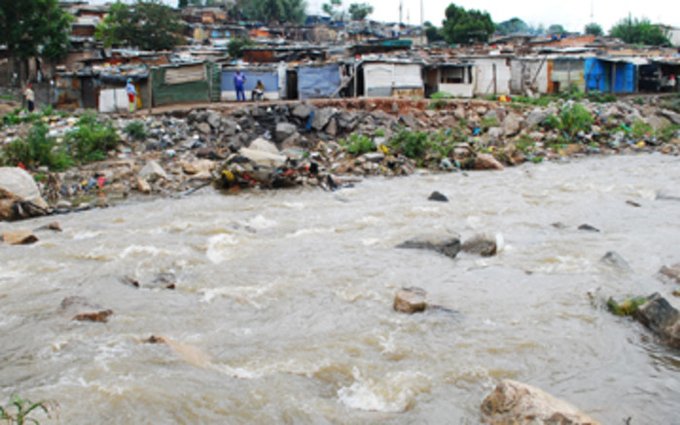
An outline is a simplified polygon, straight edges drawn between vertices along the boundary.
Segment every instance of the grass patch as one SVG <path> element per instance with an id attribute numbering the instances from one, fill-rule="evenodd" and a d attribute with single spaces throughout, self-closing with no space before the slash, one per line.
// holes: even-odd
<path id="1" fill-rule="evenodd" d="M 136 120 L 130 122 L 125 126 L 124 131 L 130 138 L 140 141 L 146 139 L 147 135 L 146 129 L 144 123 L 141 121 Z"/>
<path id="2" fill-rule="evenodd" d="M 110 121 L 99 121 L 94 113 L 89 113 L 82 116 L 79 120 L 75 129 L 66 135 L 66 140 L 73 158 L 78 162 L 83 163 L 104 160 L 108 151 L 114 149 L 118 144 L 120 140 L 117 133 Z"/>
<path id="3" fill-rule="evenodd" d="M 344 147 L 347 152 L 355 156 L 359 156 L 367 153 L 375 151 L 376 147 L 373 141 L 369 137 L 355 133 L 353 133 L 346 139 L 340 140 L 340 145 Z"/>

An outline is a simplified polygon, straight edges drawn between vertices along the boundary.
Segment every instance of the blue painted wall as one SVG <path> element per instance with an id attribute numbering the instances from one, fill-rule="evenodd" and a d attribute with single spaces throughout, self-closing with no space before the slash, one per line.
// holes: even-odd
<path id="1" fill-rule="evenodd" d="M 340 74 L 340 67 L 337 63 L 318 67 L 307 67 L 301 66 L 298 70 L 298 95 L 300 99 L 325 98 L 331 97 L 337 90 L 341 83 Z"/>
<path id="2" fill-rule="evenodd" d="M 636 65 L 622 62 L 615 63 L 594 58 L 589 58 L 585 60 L 585 69 L 586 87 L 588 91 L 594 91 L 620 93 L 631 93 L 635 92 L 636 82 Z M 616 66 L 616 78 L 612 85 L 612 67 Z"/>
<path id="3" fill-rule="evenodd" d="M 246 76 L 245 92 L 248 93 L 253 90 L 256 85 L 258 80 L 261 80 L 265 86 L 265 92 L 278 92 L 279 88 L 279 82 L 278 73 L 276 70 L 266 71 L 253 71 L 245 70 L 241 72 Z M 235 91 L 234 80 L 235 70 L 222 70 L 221 87 L 221 92 L 231 91 Z"/>

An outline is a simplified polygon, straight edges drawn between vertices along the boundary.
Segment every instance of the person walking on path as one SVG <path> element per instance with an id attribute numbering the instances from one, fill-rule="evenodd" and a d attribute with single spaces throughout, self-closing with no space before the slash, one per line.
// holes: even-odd
<path id="1" fill-rule="evenodd" d="M 24 95 L 27 103 L 27 107 L 30 114 L 33 112 L 35 108 L 35 93 L 32 89 L 32 84 L 28 83 L 24 92 Z"/>
<path id="2" fill-rule="evenodd" d="M 136 103 L 137 92 L 135 86 L 132 81 L 132 79 L 128 79 L 127 82 L 126 88 L 126 92 L 128 96 L 129 106 L 129 112 L 132 113 L 135 111 Z"/>
<path id="3" fill-rule="evenodd" d="M 237 70 L 234 76 L 234 84 L 236 92 L 237 101 L 246 101 L 245 95 L 245 91 L 244 86 L 245 86 L 246 78 L 244 74 L 242 74 L 240 70 Z"/>

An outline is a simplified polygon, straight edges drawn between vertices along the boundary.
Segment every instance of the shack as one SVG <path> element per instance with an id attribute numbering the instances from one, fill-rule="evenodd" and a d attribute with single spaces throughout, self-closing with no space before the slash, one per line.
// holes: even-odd
<path id="1" fill-rule="evenodd" d="M 344 71 L 340 64 L 333 63 L 318 65 L 300 65 L 297 69 L 297 93 L 299 99 L 332 98 L 338 96 L 341 90 L 347 82 L 347 78 L 344 78 Z"/>
<path id="2" fill-rule="evenodd" d="M 586 91 L 586 72 L 584 68 L 585 59 L 581 57 L 563 56 L 551 58 L 550 62 L 552 64 L 549 68 L 548 93 L 556 93 L 565 92 L 574 89 L 582 92 Z"/>
<path id="3" fill-rule="evenodd" d="M 426 67 L 425 76 L 425 93 L 427 97 L 439 92 L 449 96 L 456 97 L 471 98 L 474 96 L 475 80 L 475 65 L 465 62 L 449 62 L 430 64 Z"/>
<path id="4" fill-rule="evenodd" d="M 152 68 L 151 72 L 153 89 L 153 105 L 158 106 L 179 103 L 202 102 L 216 102 L 220 100 L 221 94 L 221 78 L 220 65 L 209 62 L 191 63 L 173 65 L 168 65 Z"/>
<path id="5" fill-rule="evenodd" d="M 637 67 L 632 59 L 621 58 L 587 58 L 585 61 L 585 70 L 586 90 L 613 93 L 633 93 L 637 91 Z"/>
<path id="6" fill-rule="evenodd" d="M 494 56 L 460 58 L 466 59 L 475 65 L 476 72 L 474 77 L 475 83 L 474 93 L 479 96 L 494 95 L 505 95 L 510 94 L 510 82 L 511 78 L 510 63 L 511 56 L 494 55 Z"/>
<path id="7" fill-rule="evenodd" d="M 510 87 L 511 93 L 523 95 L 536 94 L 548 94 L 550 89 L 549 79 L 552 69 L 552 61 L 546 56 L 541 57 L 530 57 L 514 58 L 510 60 L 511 76 Z"/>
<path id="8" fill-rule="evenodd" d="M 676 59 L 670 58 L 661 58 L 652 60 L 645 64 L 640 64 L 638 71 L 638 85 L 639 91 L 648 92 L 665 92 L 680 91 L 680 58 Z"/>
<path id="9" fill-rule="evenodd" d="M 367 59 L 361 62 L 358 78 L 358 93 L 368 97 L 424 97 L 423 62 L 409 59 Z"/>
<path id="10" fill-rule="evenodd" d="M 269 100 L 285 99 L 286 75 L 286 64 L 280 65 L 247 66 L 233 67 L 223 67 L 221 74 L 221 95 L 220 97 L 222 101 L 235 101 L 237 98 L 234 83 L 234 78 L 236 71 L 240 71 L 245 75 L 246 79 L 244 87 L 247 100 L 250 100 L 252 92 L 259 80 L 265 85 L 264 99 Z"/>

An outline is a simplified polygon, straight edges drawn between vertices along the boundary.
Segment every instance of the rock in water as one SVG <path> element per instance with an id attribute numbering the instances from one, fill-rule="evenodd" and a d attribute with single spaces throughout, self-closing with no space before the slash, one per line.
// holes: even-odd
<path id="1" fill-rule="evenodd" d="M 105 310 L 90 312 L 80 313 L 73 317 L 73 320 L 78 321 L 88 321 L 93 322 L 104 323 L 108 322 L 108 318 L 113 314 L 113 311 L 109 309 L 110 310 Z"/>
<path id="2" fill-rule="evenodd" d="M 480 255 L 486 257 L 495 255 L 497 252 L 497 246 L 495 237 L 490 237 L 483 235 L 477 235 L 464 242 L 462 246 L 462 250 L 467 253 Z"/>
<path id="3" fill-rule="evenodd" d="M 6 243 L 10 245 L 27 245 L 32 244 L 38 241 L 38 239 L 32 232 L 28 231 L 15 231 L 11 232 L 6 232 L 2 234 L 2 240 Z"/>
<path id="4" fill-rule="evenodd" d="M 503 380 L 496 387 L 484 400 L 481 405 L 482 423 L 490 425 L 538 425 L 542 424 L 567 425 L 599 425 L 601 423 L 589 417 L 570 404 L 551 395 L 535 387 L 512 380 Z"/>
<path id="5" fill-rule="evenodd" d="M 421 249 L 435 251 L 454 259 L 461 250 L 461 245 L 460 238 L 449 233 L 444 234 L 437 234 L 421 236 L 404 242 L 396 247 L 398 248 L 409 249 Z"/>
<path id="6" fill-rule="evenodd" d="M 626 260 L 620 255 L 613 251 L 609 251 L 601 258 L 601 262 L 605 264 L 609 265 L 622 270 L 630 270 L 630 267 Z"/>
<path id="7" fill-rule="evenodd" d="M 29 173 L 22 169 L 17 167 L 0 167 L 0 220 L 12 220 L 31 217 L 38 215 L 44 215 L 47 211 L 48 205 L 41 197 L 40 192 L 33 178 Z"/>
<path id="8" fill-rule="evenodd" d="M 475 160 L 474 167 L 477 170 L 502 170 L 504 169 L 503 165 L 490 154 L 478 154 Z"/>
<path id="9" fill-rule="evenodd" d="M 53 222 L 35 229 L 35 231 L 47 231 L 47 230 L 55 232 L 62 232 L 62 228 L 58 222 Z"/>
<path id="10" fill-rule="evenodd" d="M 437 191 L 435 191 L 431 193 L 431 194 L 428 198 L 428 200 L 432 201 L 441 202 L 447 202 L 449 201 L 447 197 L 441 193 Z"/>
<path id="11" fill-rule="evenodd" d="M 425 311 L 427 307 L 426 298 L 426 291 L 420 288 L 413 287 L 409 288 L 403 288 L 396 293 L 393 306 L 394 310 L 403 313 L 412 314 Z"/>
<path id="12" fill-rule="evenodd" d="M 662 338 L 668 341 L 671 346 L 680 347 L 680 312 L 676 309 L 664 298 L 659 293 L 655 293 L 647 298 L 647 302 L 640 306 L 633 315 L 634 318 Z"/>
<path id="13" fill-rule="evenodd" d="M 680 262 L 669 267 L 668 266 L 664 266 L 660 269 L 659 273 L 664 276 L 675 281 L 676 283 L 680 283 Z"/>
<path id="14" fill-rule="evenodd" d="M 578 227 L 578 230 L 592 232 L 600 232 L 600 230 L 588 224 L 583 224 Z"/>

